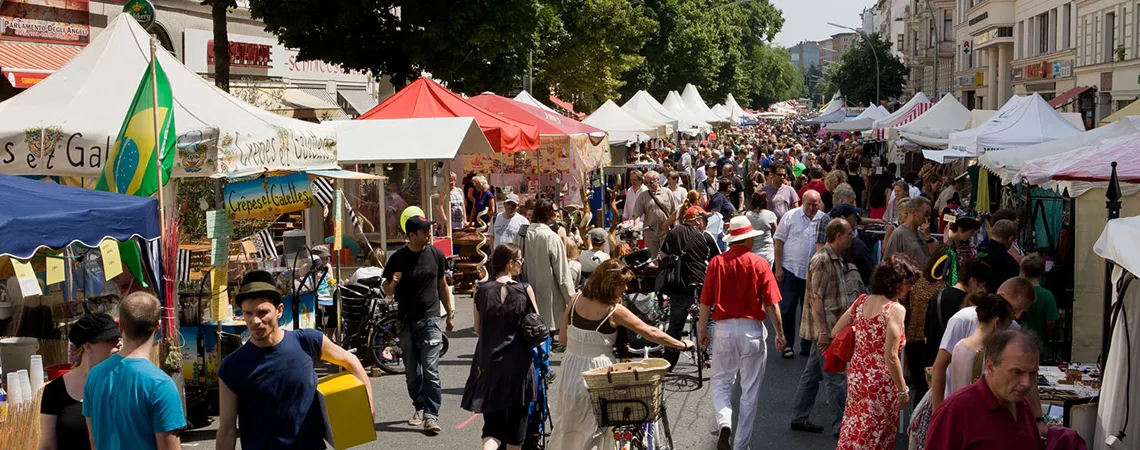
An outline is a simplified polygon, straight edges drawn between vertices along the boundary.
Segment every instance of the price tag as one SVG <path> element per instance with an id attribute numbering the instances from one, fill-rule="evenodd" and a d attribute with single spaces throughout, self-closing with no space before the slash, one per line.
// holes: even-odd
<path id="1" fill-rule="evenodd" d="M 208 238 L 218 238 L 232 235 L 233 230 L 232 225 L 225 211 L 213 210 L 206 212 L 206 229 Z"/>
<path id="2" fill-rule="evenodd" d="M 17 260 L 19 259 L 10 258 L 17 279 L 22 293 L 24 297 L 42 295 L 42 291 L 30 262 Z"/>
<path id="3" fill-rule="evenodd" d="M 948 223 L 952 223 L 956 221 L 957 217 L 953 214 L 944 214 L 942 218 L 943 221 Z"/>
<path id="4" fill-rule="evenodd" d="M 105 280 L 111 280 L 123 272 L 122 264 L 119 249 L 118 242 L 112 239 L 105 239 L 99 244 L 104 271 Z"/>
<path id="5" fill-rule="evenodd" d="M 61 282 L 65 280 L 65 260 L 61 257 L 49 255 L 46 258 L 46 284 L 50 285 Z"/>

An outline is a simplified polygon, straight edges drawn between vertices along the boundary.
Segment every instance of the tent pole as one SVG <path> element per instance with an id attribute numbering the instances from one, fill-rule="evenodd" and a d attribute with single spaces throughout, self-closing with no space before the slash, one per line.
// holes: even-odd
<path id="1" fill-rule="evenodd" d="M 1111 317 L 1113 292 L 1112 279 L 1113 262 L 1106 260 L 1104 278 L 1103 307 L 1103 316 L 1101 366 L 1102 374 L 1106 364 L 1110 349 L 1112 330 L 1112 322 Z M 1120 218 L 1121 203 L 1120 201 L 1121 195 L 1120 185 L 1117 170 L 1117 161 L 1111 163 L 1112 170 L 1106 193 L 1107 221 Z"/>

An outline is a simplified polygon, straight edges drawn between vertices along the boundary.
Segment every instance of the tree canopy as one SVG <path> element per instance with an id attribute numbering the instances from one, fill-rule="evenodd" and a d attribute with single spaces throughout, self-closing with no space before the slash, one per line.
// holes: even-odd
<path id="1" fill-rule="evenodd" d="M 590 111 L 608 99 L 619 99 L 644 88 L 660 99 L 670 90 L 678 90 L 692 82 L 709 102 L 720 102 L 731 92 L 745 105 L 760 106 L 802 94 L 803 82 L 786 51 L 770 44 L 783 25 L 782 13 L 767 0 L 477 0 L 459 2 L 439 0 L 359 0 L 328 5 L 310 0 L 250 0 L 252 16 L 265 22 L 267 30 L 277 35 L 283 45 L 297 49 L 302 60 L 318 59 L 350 69 L 387 75 L 398 89 L 427 71 L 456 91 L 471 94 L 490 91 L 505 95 L 520 88 L 526 75 L 532 74 L 535 91 L 554 94 L 573 103 L 578 110 Z"/>
<path id="2" fill-rule="evenodd" d="M 834 89 L 839 89 L 849 102 L 860 104 L 875 104 L 877 99 L 880 100 L 901 95 L 908 72 L 901 60 L 890 52 L 892 44 L 877 33 L 857 40 L 851 48 L 845 52 L 840 60 L 829 65 L 824 73 L 826 81 L 825 97 L 834 93 Z M 876 66 L 880 77 L 876 81 Z M 875 91 L 878 82 L 878 95 Z"/>

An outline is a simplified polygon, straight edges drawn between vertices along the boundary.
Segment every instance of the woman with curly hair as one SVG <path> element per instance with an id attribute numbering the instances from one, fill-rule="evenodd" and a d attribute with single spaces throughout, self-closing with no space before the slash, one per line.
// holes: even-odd
<path id="1" fill-rule="evenodd" d="M 898 422 L 898 413 L 910 400 L 899 354 L 905 342 L 904 327 L 905 308 L 897 302 L 906 297 L 920 273 L 915 260 L 904 254 L 896 253 L 885 259 L 872 274 L 870 290 L 871 294 L 856 301 L 843 315 L 832 330 L 834 336 L 850 323 L 855 329 L 854 353 L 847 369 L 848 397 L 837 450 L 852 450 L 893 449 Z"/>

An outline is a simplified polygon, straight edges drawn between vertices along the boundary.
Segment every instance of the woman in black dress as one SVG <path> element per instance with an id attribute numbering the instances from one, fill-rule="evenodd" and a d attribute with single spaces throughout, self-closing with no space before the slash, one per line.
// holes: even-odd
<path id="1" fill-rule="evenodd" d="M 525 437 L 529 403 L 534 400 L 536 383 L 532 358 L 532 346 L 523 339 L 520 325 L 523 318 L 531 311 L 537 311 L 533 292 L 528 284 L 516 282 L 512 278 L 521 272 L 523 261 L 521 247 L 509 243 L 497 246 L 492 255 L 493 266 L 499 270 L 495 279 L 479 285 L 474 296 L 474 327 L 478 340 L 469 377 L 466 384 L 461 405 L 463 409 L 484 415 L 483 437 L 483 450 L 496 450 L 504 443 L 508 449 L 520 449 Z"/>
<path id="2" fill-rule="evenodd" d="M 71 328 L 68 334 L 69 341 L 76 347 L 76 358 L 75 363 L 69 372 L 53 380 L 44 387 L 41 402 L 41 450 L 69 450 L 74 449 L 91 450 L 91 445 L 86 420 L 82 413 L 82 400 L 87 376 L 92 368 L 118 351 L 121 345 L 119 327 L 112 317 L 104 313 L 93 313 L 82 316 Z"/>

